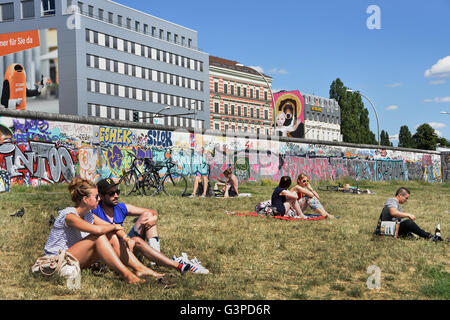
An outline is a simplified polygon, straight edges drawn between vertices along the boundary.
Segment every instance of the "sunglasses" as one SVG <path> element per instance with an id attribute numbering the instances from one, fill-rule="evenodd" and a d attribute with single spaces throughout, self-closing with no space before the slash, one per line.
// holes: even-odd
<path id="1" fill-rule="evenodd" d="M 308 180 L 302 180 L 303 184 L 304 183 L 308 182 Z"/>
<path id="2" fill-rule="evenodd" d="M 111 197 L 115 195 L 115 194 L 120 195 L 120 190 L 118 189 L 116 190 L 115 190 L 105 193 L 105 195 L 107 195 Z"/>
<path id="3" fill-rule="evenodd" d="M 401 194 L 407 201 L 409 198 L 410 197 L 405 196 L 407 195 Z"/>

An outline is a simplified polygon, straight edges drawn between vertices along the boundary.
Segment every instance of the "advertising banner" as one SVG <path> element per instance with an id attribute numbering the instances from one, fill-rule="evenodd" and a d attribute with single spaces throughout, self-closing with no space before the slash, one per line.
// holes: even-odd
<path id="1" fill-rule="evenodd" d="M 274 94 L 275 107 L 274 109 L 275 121 L 274 125 L 275 129 L 275 134 L 281 136 L 286 136 L 296 138 L 304 138 L 304 99 L 298 90 L 286 92 L 287 91 L 279 92 Z"/>

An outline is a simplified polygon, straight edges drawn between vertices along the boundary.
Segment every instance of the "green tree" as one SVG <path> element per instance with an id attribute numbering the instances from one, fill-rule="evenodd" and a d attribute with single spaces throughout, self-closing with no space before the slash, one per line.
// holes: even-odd
<path id="1" fill-rule="evenodd" d="M 332 82 L 329 93 L 330 99 L 334 99 L 339 103 L 341 114 L 341 132 L 343 136 L 343 141 L 345 142 L 363 144 L 377 144 L 375 134 L 370 131 L 368 111 L 365 107 L 360 94 L 356 92 L 346 92 L 347 88 L 339 78 L 338 78 Z"/>
<path id="2" fill-rule="evenodd" d="M 417 149 L 430 150 L 436 150 L 436 145 L 438 142 L 439 138 L 435 132 L 435 130 L 428 124 L 426 123 L 421 125 L 417 128 L 416 132 L 412 137 L 413 142 L 415 146 Z"/>
<path id="3" fill-rule="evenodd" d="M 394 145 L 390 142 L 389 135 L 386 131 L 382 130 L 380 134 L 380 145 L 387 146 L 392 146 Z"/>
<path id="4" fill-rule="evenodd" d="M 409 126 L 404 125 L 402 126 L 401 126 L 399 134 L 399 140 L 398 147 L 410 148 L 414 148 L 415 147 L 414 144 L 412 137 L 412 135 L 408 127 Z"/>

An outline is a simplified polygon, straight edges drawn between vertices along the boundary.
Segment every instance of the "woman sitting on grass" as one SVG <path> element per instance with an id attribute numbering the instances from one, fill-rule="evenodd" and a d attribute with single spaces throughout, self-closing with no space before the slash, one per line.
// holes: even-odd
<path id="1" fill-rule="evenodd" d="M 216 182 L 214 189 L 215 190 L 217 190 L 218 186 L 223 186 L 222 190 L 221 190 L 223 193 L 225 198 L 232 197 L 239 197 L 238 184 L 238 180 L 236 176 L 232 173 L 232 169 L 231 168 L 227 168 L 223 173 L 226 179 L 225 181 L 219 179 L 219 182 Z"/>
<path id="2" fill-rule="evenodd" d="M 276 216 L 284 216 L 291 209 L 295 210 L 298 216 L 302 218 L 306 218 L 303 214 L 298 202 L 298 195 L 294 192 L 288 190 L 291 184 L 291 178 L 288 176 L 283 176 L 280 180 L 279 184 L 273 192 L 271 202 L 272 210 Z"/>
<path id="3" fill-rule="evenodd" d="M 301 209 L 304 210 L 309 206 L 317 213 L 323 216 L 331 218 L 335 218 L 334 216 L 328 213 L 321 204 L 319 200 L 320 197 L 310 184 L 308 177 L 304 174 L 299 174 L 297 181 L 297 185 L 292 188 L 291 191 L 296 193 L 298 197 L 298 202 Z"/>
<path id="4" fill-rule="evenodd" d="M 96 185 L 89 181 L 77 177 L 73 179 L 69 185 L 69 190 L 71 198 L 76 207 L 69 207 L 60 211 L 51 230 L 44 249 L 45 255 L 50 256 L 56 256 L 60 250 L 65 250 L 78 260 L 81 269 L 89 267 L 100 259 L 108 266 L 119 274 L 127 281 L 132 284 L 137 284 L 145 281 L 139 277 L 150 275 L 160 279 L 165 275 L 157 273 L 140 263 L 134 255 L 121 242 L 116 234 L 118 230 L 123 230 L 122 226 L 115 224 L 104 224 L 91 212 L 98 206 L 99 196 Z M 136 270 L 136 275 L 129 270 L 126 265 Z"/>

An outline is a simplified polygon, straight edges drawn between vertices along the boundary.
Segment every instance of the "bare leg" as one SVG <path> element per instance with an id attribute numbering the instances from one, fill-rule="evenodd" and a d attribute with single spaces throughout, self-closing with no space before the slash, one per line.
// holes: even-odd
<path id="1" fill-rule="evenodd" d="M 156 225 L 158 218 L 158 213 L 154 210 L 148 210 L 151 212 L 144 214 L 141 215 L 136 222 L 136 226 L 137 232 L 141 235 L 145 235 L 147 239 L 150 239 L 154 237 L 158 237 L 157 227 Z M 147 221 L 147 224 L 144 224 L 143 221 Z"/>
<path id="2" fill-rule="evenodd" d="M 166 256 L 154 249 L 145 242 L 142 238 L 138 237 L 134 237 L 133 239 L 135 242 L 135 250 L 143 254 L 149 260 L 165 266 L 177 268 L 179 263 L 170 259 Z"/>
<path id="3" fill-rule="evenodd" d="M 193 192 L 192 195 L 195 196 L 197 192 L 198 186 L 200 181 L 200 177 L 198 176 L 196 176 L 194 180 Z"/>
<path id="4" fill-rule="evenodd" d="M 203 191 L 202 195 L 205 196 L 206 196 L 208 185 L 208 177 L 206 176 L 202 176 L 203 184 Z"/>
<path id="5" fill-rule="evenodd" d="M 321 204 L 317 198 L 311 198 L 313 199 L 309 199 L 308 202 L 311 207 L 316 207 L 315 212 L 323 216 L 331 218 L 335 218 L 335 217 L 327 212 Z M 312 202 L 314 203 L 311 203 Z"/>
<path id="6" fill-rule="evenodd" d="M 137 284 L 144 281 L 130 271 L 122 262 L 111 245 L 107 237 L 104 235 L 99 236 L 89 235 L 89 236 L 78 242 L 67 250 L 79 261 L 81 268 L 87 268 L 94 262 L 99 259 L 102 259 L 106 264 L 109 267 L 118 273 L 131 284 Z"/>
<path id="7" fill-rule="evenodd" d="M 125 242 L 120 240 L 115 234 L 111 236 L 110 242 L 112 246 L 123 263 L 128 266 L 135 270 L 138 277 L 145 276 L 152 276 L 156 278 L 161 278 L 165 275 L 156 272 L 142 264 L 136 257 L 128 248 Z"/>

